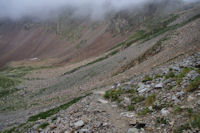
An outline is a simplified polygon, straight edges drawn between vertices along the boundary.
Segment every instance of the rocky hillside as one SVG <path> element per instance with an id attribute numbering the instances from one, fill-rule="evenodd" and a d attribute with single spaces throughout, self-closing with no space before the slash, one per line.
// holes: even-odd
<path id="1" fill-rule="evenodd" d="M 117 132 L 121 133 L 144 132 L 193 132 L 199 132 L 199 91 L 200 35 L 200 4 L 196 3 L 191 5 L 174 4 L 172 12 L 166 14 L 162 12 L 170 10 L 163 5 L 169 4 L 174 1 L 165 0 L 167 3 L 158 3 L 159 6 L 150 4 L 145 5 L 145 10 L 135 12 L 134 10 L 108 14 L 104 21 L 96 22 L 86 19 L 80 18 L 75 21 L 67 15 L 61 15 L 59 19 L 52 20 L 47 22 L 39 22 L 29 21 L 13 22 L 5 21 L 0 23 L 0 61 L 2 65 L 11 60 L 13 61 L 0 69 L 0 132 L 5 133 L 25 132 L 29 133 L 46 132 L 54 133 L 65 132 Z"/>
<path id="2" fill-rule="evenodd" d="M 129 79 L 123 82 L 113 84 L 112 86 L 106 86 L 99 90 L 96 90 L 89 94 L 75 99 L 68 103 L 36 115 L 29 118 L 27 122 L 17 127 L 10 130 L 16 132 L 27 132 L 32 133 L 36 132 L 47 133 L 72 133 L 76 132 L 83 133 L 98 132 L 105 133 L 120 133 L 125 132 L 129 133 L 164 132 L 168 133 L 171 132 L 177 133 L 188 132 L 200 132 L 200 52 L 193 55 L 178 62 L 174 62 L 168 66 L 161 66 L 152 70 L 151 71 Z"/>

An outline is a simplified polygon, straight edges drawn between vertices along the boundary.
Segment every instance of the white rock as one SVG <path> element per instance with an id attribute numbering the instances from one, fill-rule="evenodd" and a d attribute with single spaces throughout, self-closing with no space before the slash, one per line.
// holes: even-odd
<path id="1" fill-rule="evenodd" d="M 163 88 L 163 85 L 164 84 L 160 83 L 155 85 L 155 89 L 158 89 Z"/>
<path id="2" fill-rule="evenodd" d="M 129 128 L 127 133 L 139 133 L 138 129 L 136 128 Z"/>
<path id="3" fill-rule="evenodd" d="M 179 100 L 175 95 L 171 97 L 173 98 L 172 99 L 176 105 L 179 101 Z"/>
<path id="4" fill-rule="evenodd" d="M 137 89 L 139 93 L 143 93 L 146 92 L 150 90 L 150 85 L 145 85 L 141 83 L 139 83 L 139 88 Z"/>
<path id="5" fill-rule="evenodd" d="M 170 113 L 167 109 L 163 108 L 161 111 L 162 116 L 166 116 Z"/>
<path id="6" fill-rule="evenodd" d="M 131 103 L 131 102 L 130 98 L 126 97 L 124 99 L 124 103 L 128 105 L 132 104 Z"/>
<path id="7" fill-rule="evenodd" d="M 195 98 L 194 97 L 190 95 L 189 97 L 188 95 L 187 101 L 189 102 L 194 100 Z"/>
<path id="8" fill-rule="evenodd" d="M 75 128 L 79 128 L 83 126 L 84 124 L 85 123 L 81 120 L 79 121 L 78 121 L 75 123 L 74 124 Z"/>
<path id="9" fill-rule="evenodd" d="M 122 85 L 119 83 L 118 82 L 117 87 L 120 87 Z"/>
<path id="10" fill-rule="evenodd" d="M 98 99 L 98 102 L 103 104 L 107 104 L 109 102 L 107 101 L 102 99 Z"/>
<path id="11" fill-rule="evenodd" d="M 120 116 L 125 117 L 132 118 L 136 116 L 137 115 L 133 112 L 124 112 L 120 114 Z"/>

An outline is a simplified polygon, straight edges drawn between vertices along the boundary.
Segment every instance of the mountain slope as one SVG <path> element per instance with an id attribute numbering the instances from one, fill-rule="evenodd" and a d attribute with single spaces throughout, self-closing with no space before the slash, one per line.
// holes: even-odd
<path id="1" fill-rule="evenodd" d="M 138 28 L 134 28 L 127 33 L 124 33 L 124 30 L 114 30 L 112 32 L 106 27 L 110 24 L 102 22 L 94 31 L 90 31 L 90 23 L 86 22 L 89 26 L 85 28 L 87 34 L 83 34 L 80 39 L 76 40 L 74 36 L 76 44 L 71 40 L 62 39 L 57 41 L 58 38 L 62 37 L 64 33 L 58 29 L 51 31 L 55 24 L 48 24 L 51 26 L 48 32 L 44 34 L 45 25 L 43 30 L 40 25 L 33 25 L 33 28 L 26 30 L 22 30 L 20 35 L 16 26 L 18 36 L 14 40 L 19 40 L 26 43 L 16 43 L 17 48 L 7 51 L 6 46 L 13 47 L 15 45 L 5 45 L 5 52 L 1 59 L 8 59 L 19 53 L 21 59 L 24 59 L 22 51 L 25 51 L 28 60 L 13 62 L 7 67 L 0 71 L 0 78 L 4 80 L 6 84 L 1 82 L 0 91 L 0 107 L 0 129 L 10 128 L 12 132 L 24 132 L 40 130 L 44 129 L 49 131 L 52 130 L 59 131 L 65 121 L 59 119 L 60 123 L 54 127 L 48 126 L 47 122 L 53 124 L 53 117 L 58 115 L 63 116 L 61 111 L 70 112 L 74 120 L 72 124 L 80 120 L 74 116 L 76 109 L 82 111 L 82 102 L 84 107 L 92 98 L 102 98 L 96 95 L 99 89 L 109 89 L 111 85 L 128 80 L 141 74 L 155 69 L 159 66 L 167 66 L 173 62 L 179 60 L 199 51 L 200 49 L 199 41 L 200 32 L 199 28 L 200 20 L 199 16 L 200 12 L 199 4 L 197 4 L 177 11 L 170 15 L 164 15 L 160 16 L 154 15 L 138 24 L 133 24 Z M 118 108 L 114 110 L 109 106 L 100 106 L 100 111 L 106 111 L 107 115 L 111 115 L 112 118 L 103 120 L 103 125 L 107 121 L 110 128 L 95 127 L 93 131 L 103 131 L 104 129 L 109 132 L 116 131 L 120 128 L 120 122 L 125 122 L 125 125 L 122 125 L 122 132 L 128 130 L 127 119 L 117 122 L 114 116 L 121 115 L 117 112 Z M 36 50 L 29 49 L 28 41 L 33 42 L 28 39 L 30 38 L 39 42 L 43 42 L 40 45 L 32 44 Z M 77 50 L 78 42 L 88 37 L 89 42 L 81 41 L 85 45 Z M 2 37 L 8 37 L 12 32 L 6 30 L 9 27 L 3 26 L 2 28 L 7 35 Z M 96 123 L 92 120 L 87 123 L 84 121 L 85 126 Z M 92 105 L 88 105 L 89 113 L 94 110 Z M 77 102 L 77 106 L 67 109 L 69 106 Z M 93 90 L 97 90 L 94 95 L 88 96 L 87 93 L 93 93 Z M 45 57 L 54 59 L 49 63 Z M 70 42 L 65 49 L 65 44 L 61 42 Z M 95 104 L 99 101 L 96 99 L 90 104 Z M 85 97 L 81 103 L 77 101 Z M 51 65 L 55 63 L 60 65 L 58 66 Z M 77 35 L 74 31 L 72 36 Z M 97 121 L 101 115 L 96 117 Z M 104 46 L 103 42 L 108 42 Z M 29 59 L 38 57 L 39 59 Z M 88 116 L 89 119 L 94 116 Z M 93 44 L 96 40 L 98 43 Z M 134 83 L 138 84 L 139 80 Z M 50 35 L 52 38 L 49 40 Z M 84 114 L 83 117 L 88 115 Z"/>

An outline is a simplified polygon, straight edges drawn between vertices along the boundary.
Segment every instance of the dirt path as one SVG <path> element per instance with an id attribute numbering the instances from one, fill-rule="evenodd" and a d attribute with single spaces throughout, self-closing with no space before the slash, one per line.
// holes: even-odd
<path id="1" fill-rule="evenodd" d="M 121 116 L 121 112 L 123 111 L 119 110 L 119 109 L 115 104 L 105 100 L 102 99 L 104 99 L 103 97 L 103 93 L 104 95 L 106 90 L 97 90 L 99 91 L 94 91 L 94 96 L 95 94 L 96 99 L 93 100 L 102 101 L 102 105 L 101 106 L 102 110 L 105 110 L 106 113 L 109 114 L 110 118 L 109 116 L 110 120 L 114 126 L 114 127 L 118 127 L 117 128 L 120 133 L 124 133 L 127 132 L 127 131 L 129 127 L 128 124 L 129 126 L 129 122 L 127 121 L 131 121 L 128 118 L 124 117 Z M 104 102 L 106 103 L 103 103 Z"/>

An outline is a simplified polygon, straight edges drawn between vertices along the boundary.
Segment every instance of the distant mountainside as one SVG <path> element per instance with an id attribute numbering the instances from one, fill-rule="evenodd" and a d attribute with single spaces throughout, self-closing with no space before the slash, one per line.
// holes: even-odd
<path id="1" fill-rule="evenodd" d="M 147 21 L 151 19 L 160 17 L 165 16 L 169 14 L 178 9 L 185 8 L 183 4 L 180 0 L 172 1 L 174 0 L 167 0 L 158 2 L 151 1 L 142 7 L 138 9 L 129 9 L 118 12 L 111 11 L 107 13 L 105 18 L 100 20 L 90 20 L 89 15 L 88 17 L 78 18 L 73 16 L 73 10 L 68 9 L 64 11 L 58 16 L 50 20 L 42 21 L 43 22 L 25 18 L 22 20 L 15 22 L 7 20 L 0 22 L 0 66 L 4 65 L 10 61 L 20 60 L 33 58 L 50 59 L 54 59 L 53 64 L 63 64 L 67 63 L 76 62 L 92 57 L 97 56 L 105 52 L 114 46 L 118 43 L 126 39 L 133 34 L 138 28 L 142 24 Z"/>
<path id="2" fill-rule="evenodd" d="M 149 132 L 167 132 L 182 133 L 185 129 L 189 132 L 199 132 L 200 118 L 199 102 L 200 68 L 200 2 L 186 5 L 179 0 L 151 0 L 141 7 L 126 9 L 118 11 L 110 10 L 103 19 L 93 20 L 90 16 L 76 17 L 72 14 L 73 10 L 66 9 L 57 16 L 47 20 L 39 21 L 35 19 L 25 18 L 19 21 L 3 20 L 0 23 L 0 132 L 5 133 L 37 133 L 42 132 L 67 133 L 80 132 L 125 133 L 140 132 L 144 133 Z"/>

